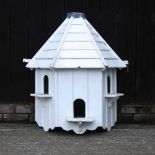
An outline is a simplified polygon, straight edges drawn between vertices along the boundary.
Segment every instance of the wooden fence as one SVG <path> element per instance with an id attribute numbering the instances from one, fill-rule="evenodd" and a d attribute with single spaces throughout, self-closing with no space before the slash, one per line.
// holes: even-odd
<path id="1" fill-rule="evenodd" d="M 124 97 L 120 99 L 119 104 L 150 104 L 155 103 L 155 0 L 54 0 L 1 0 L 0 3 L 0 52 L 1 56 L 0 63 L 0 103 L 15 103 L 32 102 L 33 98 L 29 97 L 30 92 L 34 92 L 34 72 L 26 69 L 22 61 L 23 58 L 31 58 L 61 23 L 65 18 L 67 12 L 78 11 L 84 12 L 87 18 L 90 22 L 123 60 L 129 60 L 129 66 L 128 71 L 126 70 L 119 71 L 118 76 L 118 91 L 125 93 Z"/>

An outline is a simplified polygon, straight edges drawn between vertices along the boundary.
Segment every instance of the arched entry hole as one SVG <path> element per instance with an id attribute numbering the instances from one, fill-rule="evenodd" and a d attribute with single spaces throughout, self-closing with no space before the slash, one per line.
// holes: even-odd
<path id="1" fill-rule="evenodd" d="M 44 78 L 44 94 L 48 94 L 49 92 L 49 80 L 47 75 L 45 75 Z"/>
<path id="2" fill-rule="evenodd" d="M 111 91 L 111 85 L 110 76 L 108 74 L 107 79 L 107 93 L 110 93 Z"/>
<path id="3" fill-rule="evenodd" d="M 75 118 L 80 117 L 85 117 L 85 101 L 81 99 L 76 99 L 73 104 L 74 104 L 74 116 Z"/>

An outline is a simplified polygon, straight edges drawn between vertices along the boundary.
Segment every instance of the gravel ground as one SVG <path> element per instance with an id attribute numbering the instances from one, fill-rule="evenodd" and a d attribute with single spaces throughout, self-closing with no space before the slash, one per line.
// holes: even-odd
<path id="1" fill-rule="evenodd" d="M 146 125 L 118 124 L 110 131 L 112 132 L 107 132 L 101 129 L 97 129 L 96 131 L 87 132 L 83 135 L 77 135 L 72 132 L 66 132 L 61 129 L 57 129 L 49 132 L 45 132 L 35 124 L 22 124 L 4 123 L 0 123 L 0 155 L 71 155 L 69 154 L 77 155 L 81 154 L 82 155 L 93 155 L 97 154 L 98 155 L 102 154 L 109 155 L 130 155 L 134 154 L 141 155 L 155 155 L 155 125 Z"/>

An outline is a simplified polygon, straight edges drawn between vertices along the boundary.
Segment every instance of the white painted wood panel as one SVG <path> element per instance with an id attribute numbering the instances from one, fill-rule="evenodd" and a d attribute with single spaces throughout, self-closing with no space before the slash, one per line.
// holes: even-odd
<path id="1" fill-rule="evenodd" d="M 43 48 L 42 51 L 46 50 L 50 50 L 55 49 L 53 50 L 57 49 L 60 43 L 61 42 L 54 41 L 52 42 L 48 42 L 48 45 L 47 43 L 46 47 Z"/>
<path id="2" fill-rule="evenodd" d="M 107 94 L 107 70 L 106 70 L 102 72 L 102 125 L 105 130 L 107 126 L 107 105 L 106 100 L 104 96 L 104 94 Z"/>
<path id="3" fill-rule="evenodd" d="M 60 42 L 63 36 L 63 33 L 56 33 L 52 35 L 53 36 L 49 38 L 48 42 L 49 42 L 56 41 L 54 42 L 59 41 Z"/>
<path id="4" fill-rule="evenodd" d="M 111 69 L 111 73 L 112 85 L 113 94 L 116 94 L 117 93 L 116 84 L 116 70 L 115 69 Z"/>
<path id="5" fill-rule="evenodd" d="M 72 71 L 70 70 L 71 71 L 60 70 L 59 72 L 58 70 L 58 75 L 57 88 L 58 86 L 57 93 L 57 106 L 58 112 L 57 110 L 58 114 L 57 112 L 58 118 L 58 124 L 60 127 L 62 123 L 64 124 L 67 118 L 67 117 L 72 116 L 73 116 L 73 105 L 72 92 L 73 94 L 72 85 Z"/>
<path id="6" fill-rule="evenodd" d="M 60 53 L 61 51 L 59 58 L 82 58 L 80 59 L 85 58 L 93 58 L 91 59 L 96 58 L 100 59 L 100 57 L 97 52 L 96 50 L 61 50 Z"/>
<path id="7" fill-rule="evenodd" d="M 53 59 L 34 59 L 33 61 L 29 63 L 27 67 L 32 65 L 34 68 L 48 68 L 46 67 L 50 68 L 50 64 L 52 63 Z"/>
<path id="8" fill-rule="evenodd" d="M 55 58 L 57 54 L 57 50 L 49 50 L 49 49 L 39 54 L 38 56 L 39 60 L 40 58 L 43 59 Z M 37 59 L 37 58 L 36 57 L 36 59 Z"/>
<path id="9" fill-rule="evenodd" d="M 97 34 L 93 33 L 91 33 L 91 34 L 94 39 L 94 40 L 98 42 L 98 41 L 102 41 L 101 40 Z"/>
<path id="10" fill-rule="evenodd" d="M 109 50 L 109 49 L 104 43 L 100 42 L 96 42 L 97 45 L 99 49 L 104 50 Z"/>
<path id="11" fill-rule="evenodd" d="M 73 71 L 73 83 L 72 81 L 73 85 L 73 100 L 80 98 L 83 99 L 87 104 L 87 72 L 86 70 L 82 70 L 81 69 Z"/>
<path id="12" fill-rule="evenodd" d="M 72 24 L 83 24 L 83 18 L 74 18 L 72 22 Z"/>
<path id="13" fill-rule="evenodd" d="M 77 50 L 84 49 L 88 50 L 89 49 L 95 49 L 94 44 L 93 46 L 92 42 L 64 42 L 62 46 L 62 49 L 76 49 Z"/>
<path id="14" fill-rule="evenodd" d="M 85 27 L 84 29 L 83 25 L 71 25 L 68 31 L 69 32 L 81 32 L 79 33 L 83 32 L 86 32 Z"/>
<path id="15" fill-rule="evenodd" d="M 42 109 L 41 100 L 37 98 L 35 98 L 35 121 L 39 124 L 37 125 L 42 126 Z M 42 93 L 43 83 L 41 82 L 42 72 L 41 73 L 40 69 L 36 69 L 35 72 L 35 93 Z"/>
<path id="16" fill-rule="evenodd" d="M 49 109 L 50 99 L 40 99 L 41 103 L 40 103 L 42 107 L 42 124 L 44 131 L 48 131 L 50 127 L 49 124 L 49 120 L 50 122 L 49 117 Z"/>
<path id="17" fill-rule="evenodd" d="M 112 125 L 111 122 L 112 117 L 111 119 L 112 113 L 111 107 L 107 107 L 107 130 L 110 131 L 112 126 L 110 125 Z"/>
<path id="18" fill-rule="evenodd" d="M 88 116 L 94 118 L 95 118 L 95 123 L 99 124 L 98 125 L 98 126 L 102 126 L 102 71 L 100 70 L 88 70 L 88 89 L 87 87 L 88 95 Z"/>
<path id="19" fill-rule="evenodd" d="M 55 76 L 55 71 L 51 71 L 50 69 L 49 75 L 50 81 L 49 80 L 50 84 L 49 91 L 52 96 L 52 98 L 49 103 L 49 127 L 52 129 L 54 129 L 55 125 L 55 113 L 56 115 L 55 110 L 55 104 L 56 106 L 55 97 L 56 99 L 55 90 L 55 78 L 54 74 Z"/>
<path id="20" fill-rule="evenodd" d="M 65 41 L 72 41 L 70 42 L 77 41 L 78 43 L 78 41 L 82 42 L 80 41 L 91 41 L 91 40 L 88 35 L 87 33 L 68 33 L 65 39 Z"/>
<path id="21" fill-rule="evenodd" d="M 118 67 L 122 68 L 120 67 L 125 67 L 125 64 L 122 64 L 119 60 L 115 59 L 105 59 L 107 63 L 109 68 L 120 68 Z"/>
<path id="22" fill-rule="evenodd" d="M 112 59 L 116 59 L 116 57 L 109 51 L 103 51 L 105 50 L 101 51 L 101 53 L 103 56 L 103 57 L 108 59 L 108 58 Z"/>
<path id="23" fill-rule="evenodd" d="M 56 68 L 103 68 L 103 64 L 101 60 L 99 59 L 57 59 L 57 60 L 54 66 Z"/>

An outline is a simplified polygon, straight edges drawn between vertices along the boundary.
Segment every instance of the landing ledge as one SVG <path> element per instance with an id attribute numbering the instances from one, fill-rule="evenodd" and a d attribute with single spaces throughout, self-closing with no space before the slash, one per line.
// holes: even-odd
<path id="1" fill-rule="evenodd" d="M 30 96 L 42 98 L 52 98 L 52 95 L 50 94 L 36 94 L 32 93 L 31 95 L 30 93 Z"/>
<path id="2" fill-rule="evenodd" d="M 103 95 L 107 98 L 114 98 L 122 96 L 124 96 L 124 94 L 122 93 L 118 93 L 116 94 L 109 94 Z"/>

